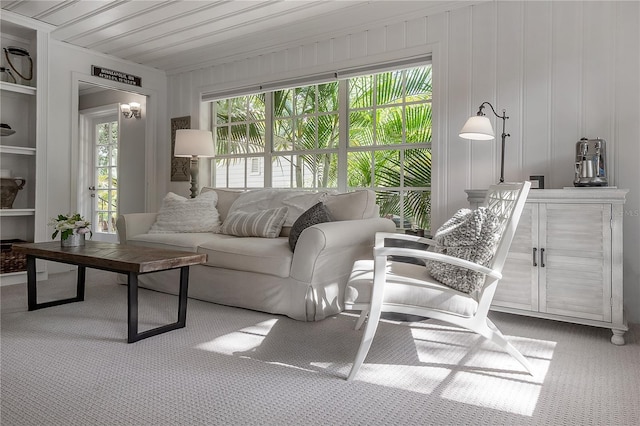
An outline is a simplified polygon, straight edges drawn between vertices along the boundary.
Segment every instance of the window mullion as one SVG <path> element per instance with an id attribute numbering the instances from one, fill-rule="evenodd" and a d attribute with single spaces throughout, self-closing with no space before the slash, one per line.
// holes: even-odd
<path id="1" fill-rule="evenodd" d="M 348 87 L 348 79 L 343 79 L 338 82 L 338 96 L 339 129 L 338 158 L 338 168 L 337 183 L 338 191 L 343 192 L 347 192 L 348 168 L 348 158 L 347 149 L 349 142 L 349 110 Z"/>
<path id="2" fill-rule="evenodd" d="M 273 100 L 274 92 L 273 91 L 265 93 L 265 136 L 264 163 L 264 187 L 268 188 L 272 187 L 272 166 L 274 157 L 273 152 L 273 134 L 274 120 L 273 113 L 274 115 Z"/>

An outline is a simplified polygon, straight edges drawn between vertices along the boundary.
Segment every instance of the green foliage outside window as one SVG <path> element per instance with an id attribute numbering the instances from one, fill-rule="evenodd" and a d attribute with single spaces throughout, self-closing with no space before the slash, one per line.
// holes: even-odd
<path id="1" fill-rule="evenodd" d="M 216 101 L 214 123 L 219 162 L 230 164 L 239 160 L 235 155 L 265 155 L 265 136 L 268 123 L 271 128 L 272 148 L 270 155 L 273 169 L 292 170 L 290 186 L 301 188 L 337 188 L 339 174 L 337 155 L 340 139 L 340 86 L 345 83 L 347 88 L 348 126 L 347 157 L 346 178 L 347 188 L 374 188 L 382 216 L 404 219 L 403 227 L 410 225 L 428 229 L 430 224 L 432 99 L 431 66 L 415 68 L 353 78 L 346 81 L 314 85 Z M 266 114 L 266 104 L 270 98 L 273 114 Z M 232 156 L 225 160 L 224 155 Z"/>

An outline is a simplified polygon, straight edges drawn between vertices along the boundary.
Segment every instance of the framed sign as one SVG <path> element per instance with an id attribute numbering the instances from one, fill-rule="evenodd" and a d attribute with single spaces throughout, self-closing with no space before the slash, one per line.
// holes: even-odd
<path id="1" fill-rule="evenodd" d="M 544 189 L 544 176 L 542 175 L 531 175 L 529 179 L 531 182 L 531 189 Z"/>
<path id="2" fill-rule="evenodd" d="M 181 129 L 190 129 L 190 116 L 171 118 L 171 181 L 190 181 L 190 159 L 186 157 L 174 157 L 175 147 L 175 142 L 176 130 Z"/>
<path id="3" fill-rule="evenodd" d="M 133 75 L 119 71 L 106 68 L 100 66 L 92 65 L 91 68 L 91 75 L 110 80 L 139 87 L 141 87 L 141 77 Z"/>

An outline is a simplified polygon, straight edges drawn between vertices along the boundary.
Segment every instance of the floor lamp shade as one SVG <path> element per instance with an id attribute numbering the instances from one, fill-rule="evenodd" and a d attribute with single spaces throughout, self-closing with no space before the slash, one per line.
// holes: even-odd
<path id="1" fill-rule="evenodd" d="M 215 157 L 215 150 L 211 131 L 190 129 L 180 129 L 176 131 L 174 153 L 174 157 L 190 157 L 191 198 L 196 198 L 198 191 L 198 183 L 197 183 L 199 171 L 198 166 L 198 157 Z"/>
<path id="2" fill-rule="evenodd" d="M 495 138 L 494 130 L 488 117 L 475 115 L 469 118 L 461 130 L 459 136 L 465 139 L 480 140 L 491 140 Z"/>

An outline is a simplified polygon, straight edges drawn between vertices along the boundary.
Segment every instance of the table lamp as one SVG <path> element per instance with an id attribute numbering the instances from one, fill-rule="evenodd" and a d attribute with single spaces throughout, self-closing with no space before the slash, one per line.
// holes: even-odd
<path id="1" fill-rule="evenodd" d="M 198 193 L 198 186 L 197 179 L 199 171 L 198 168 L 198 157 L 215 157 L 215 151 L 213 141 L 212 132 L 204 130 L 184 129 L 176 130 L 174 156 L 177 157 L 188 157 L 191 159 L 190 163 L 191 191 L 191 198 L 195 198 Z"/>

